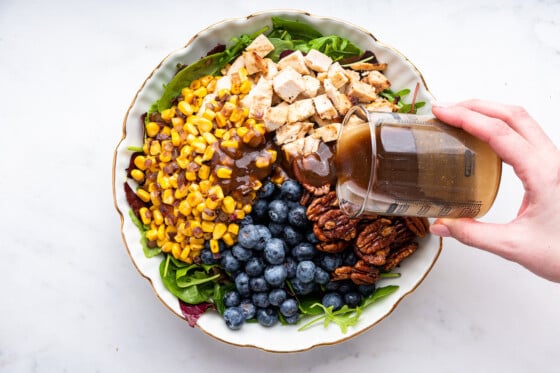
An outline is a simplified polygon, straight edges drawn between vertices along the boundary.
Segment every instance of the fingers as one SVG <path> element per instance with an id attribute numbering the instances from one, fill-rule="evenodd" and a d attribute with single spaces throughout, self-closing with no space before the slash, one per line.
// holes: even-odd
<path id="1" fill-rule="evenodd" d="M 459 219 L 439 219 L 434 222 L 430 228 L 431 233 L 448 237 L 452 237 L 469 246 L 476 247 L 489 252 L 493 253 L 509 260 L 517 260 L 518 251 L 516 249 L 518 241 L 515 239 L 513 230 L 507 225 L 484 223 L 479 222 L 473 219 L 463 218 Z"/>
<path id="2" fill-rule="evenodd" d="M 490 145 L 495 152 L 507 163 L 515 167 L 527 162 L 526 154 L 531 154 L 532 146 L 521 136 L 517 133 L 502 120 L 490 117 L 472 110 L 466 107 L 457 105 L 451 106 L 433 106 L 433 112 L 439 119 L 448 124 L 461 128 Z"/>
<path id="3" fill-rule="evenodd" d="M 457 104 L 486 116 L 502 120 L 516 132 L 532 144 L 541 146 L 543 142 L 551 142 L 549 138 L 538 124 L 527 112 L 524 108 L 518 106 L 514 106 L 480 100 L 471 100 L 463 102 Z"/>

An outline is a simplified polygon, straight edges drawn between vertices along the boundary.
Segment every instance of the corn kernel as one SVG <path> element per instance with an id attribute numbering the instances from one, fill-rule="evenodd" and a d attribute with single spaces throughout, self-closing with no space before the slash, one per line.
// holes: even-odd
<path id="1" fill-rule="evenodd" d="M 216 113 L 215 119 L 217 126 L 221 128 L 226 127 L 227 123 L 227 117 L 221 112 L 217 112 L 219 113 Z"/>
<path id="2" fill-rule="evenodd" d="M 175 201 L 173 189 L 165 189 L 162 194 L 162 199 L 163 203 L 171 205 Z"/>
<path id="3" fill-rule="evenodd" d="M 161 146 L 159 141 L 155 140 L 150 143 L 149 153 L 155 156 L 160 154 L 161 150 Z"/>
<path id="4" fill-rule="evenodd" d="M 171 120 L 175 115 L 175 107 L 171 107 L 173 108 L 166 109 L 161 112 L 161 118 L 165 121 L 171 121 Z"/>
<path id="5" fill-rule="evenodd" d="M 148 122 L 145 127 L 146 127 L 146 134 L 150 137 L 154 137 L 158 134 L 160 127 L 158 123 L 154 122 Z"/>
<path id="6" fill-rule="evenodd" d="M 187 199 L 186 199 L 189 205 L 193 208 L 204 201 L 202 194 L 199 192 L 192 192 L 188 194 Z"/>
<path id="7" fill-rule="evenodd" d="M 206 87 L 214 78 L 212 75 L 207 75 L 200 78 L 200 82 L 202 86 Z"/>
<path id="8" fill-rule="evenodd" d="M 134 164 L 137 168 L 141 170 L 145 170 L 146 168 L 146 157 L 142 156 L 143 155 L 139 155 L 134 158 Z"/>
<path id="9" fill-rule="evenodd" d="M 194 80 L 190 83 L 189 88 L 194 91 L 195 90 L 201 87 L 201 83 L 200 80 L 196 79 L 198 80 Z"/>
<path id="10" fill-rule="evenodd" d="M 145 225 L 149 225 L 151 221 L 152 217 L 152 213 L 151 212 L 148 208 L 144 207 L 143 207 L 139 209 L 139 213 L 141 218 L 142 223 Z"/>
<path id="11" fill-rule="evenodd" d="M 202 135 L 205 140 L 209 145 L 214 143 L 218 141 L 216 137 L 210 132 L 204 132 Z"/>
<path id="12" fill-rule="evenodd" d="M 211 169 L 208 165 L 203 164 L 200 168 L 198 172 L 198 175 L 199 179 L 204 180 L 208 179 L 209 175 L 210 175 Z"/>
<path id="13" fill-rule="evenodd" d="M 175 243 L 174 242 L 171 246 L 171 252 L 173 256 L 177 259 L 180 259 L 180 257 L 182 250 L 179 244 Z"/>
<path id="14" fill-rule="evenodd" d="M 151 229 L 147 231 L 146 230 L 145 236 L 147 240 L 152 241 L 156 241 L 157 239 L 157 229 Z"/>
<path id="15" fill-rule="evenodd" d="M 163 216 L 160 210 L 158 209 L 154 209 L 152 212 L 153 218 L 153 222 L 157 225 L 161 225 L 163 222 Z"/>
<path id="16" fill-rule="evenodd" d="M 222 128 L 219 128 L 214 131 L 214 135 L 218 138 L 223 138 L 224 134 L 226 133 L 226 129 Z"/>
<path id="17" fill-rule="evenodd" d="M 191 146 L 192 146 L 194 151 L 198 153 L 203 154 L 205 151 L 207 146 L 206 143 L 198 139 L 193 141 L 192 140 Z"/>
<path id="18" fill-rule="evenodd" d="M 218 240 L 211 239 L 210 242 L 210 251 L 214 254 L 220 253 L 219 252 L 219 245 Z"/>
<path id="19" fill-rule="evenodd" d="M 194 124 L 199 128 L 200 132 L 208 132 L 212 131 L 213 125 L 212 121 L 204 117 L 200 116 L 194 116 L 192 120 L 193 124 Z"/>
<path id="20" fill-rule="evenodd" d="M 187 122 L 183 127 L 183 129 L 186 133 L 191 134 L 195 136 L 199 136 L 199 132 L 197 128 L 194 124 L 187 121 Z"/>
<path id="21" fill-rule="evenodd" d="M 178 129 L 184 125 L 184 119 L 180 117 L 173 117 L 171 120 L 171 122 L 173 126 L 173 128 Z"/>
<path id="22" fill-rule="evenodd" d="M 223 190 L 222 190 L 221 186 L 217 185 L 213 185 L 208 192 L 208 195 L 218 200 L 223 200 L 224 198 Z"/>
<path id="23" fill-rule="evenodd" d="M 190 204 L 187 200 L 182 200 L 180 203 L 178 208 L 180 213 L 186 216 L 188 216 L 191 214 L 192 210 L 192 208 Z"/>
<path id="24" fill-rule="evenodd" d="M 237 235 L 239 231 L 239 225 L 235 223 L 230 223 L 228 226 L 227 231 L 234 235 Z"/>
<path id="25" fill-rule="evenodd" d="M 165 227 L 164 225 L 160 225 L 158 228 L 157 233 L 157 238 L 159 241 L 163 241 L 165 238 Z"/>
<path id="26" fill-rule="evenodd" d="M 228 148 L 237 149 L 239 148 L 239 144 L 237 140 L 225 140 L 220 143 L 221 148 L 224 149 Z"/>
<path id="27" fill-rule="evenodd" d="M 169 151 L 162 151 L 159 156 L 159 160 L 164 163 L 167 163 L 171 161 L 172 157 L 172 153 Z"/>
<path id="28" fill-rule="evenodd" d="M 208 93 L 207 88 L 202 86 L 195 90 L 194 90 L 193 94 L 197 97 L 201 97 L 199 98 L 205 97 Z"/>
<path id="29" fill-rule="evenodd" d="M 186 157 L 181 155 L 175 159 L 178 165 L 181 169 L 185 169 L 188 167 L 189 161 Z"/>
<path id="30" fill-rule="evenodd" d="M 162 245 L 161 246 L 162 251 L 166 253 L 171 252 L 173 245 L 173 243 L 168 241 Z"/>
<path id="31" fill-rule="evenodd" d="M 232 214 L 234 212 L 236 205 L 236 203 L 232 196 L 227 196 L 223 199 L 222 204 L 222 208 L 221 206 L 222 211 L 223 211 L 228 214 Z"/>
<path id="32" fill-rule="evenodd" d="M 232 173 L 232 169 L 226 166 L 221 165 L 216 167 L 216 176 L 219 178 L 223 179 L 227 179 L 231 178 Z"/>
<path id="33" fill-rule="evenodd" d="M 145 189 L 139 188 L 136 192 L 136 194 L 141 200 L 145 202 L 149 202 L 150 200 L 150 194 Z"/>
<path id="34" fill-rule="evenodd" d="M 131 175 L 133 179 L 139 182 L 142 182 L 144 179 L 144 172 L 138 169 L 134 169 L 131 171 Z"/>
<path id="35" fill-rule="evenodd" d="M 204 195 L 208 195 L 208 192 L 212 184 L 209 180 L 202 180 L 199 182 L 200 192 Z"/>
<path id="36" fill-rule="evenodd" d="M 220 222 L 215 224 L 213 231 L 212 239 L 217 240 L 221 238 L 227 230 L 227 228 L 226 224 Z"/>
<path id="37" fill-rule="evenodd" d="M 194 96 L 192 89 L 188 88 L 183 88 L 182 92 L 183 100 L 184 102 L 188 104 L 192 103 Z M 189 114 L 186 114 L 185 112 L 185 115 L 190 115 L 193 113 Z"/>
<path id="38" fill-rule="evenodd" d="M 266 157 L 260 156 L 256 158 L 255 162 L 255 166 L 258 168 L 267 168 L 270 164 L 270 160 Z"/>
<path id="39" fill-rule="evenodd" d="M 207 88 L 208 92 L 214 92 L 216 87 L 217 81 L 217 79 L 213 79 L 208 83 Z"/>
<path id="40" fill-rule="evenodd" d="M 203 232 L 205 232 L 209 233 L 213 232 L 215 227 L 215 223 L 214 223 L 210 221 L 203 221 L 201 224 L 201 225 Z"/>
<path id="41" fill-rule="evenodd" d="M 244 205 L 243 206 L 242 210 L 247 214 L 251 213 L 252 209 L 252 205 L 249 203 Z"/>
<path id="42" fill-rule="evenodd" d="M 240 92 L 240 93 L 245 94 L 249 93 L 251 89 L 252 85 L 252 84 L 250 80 L 246 80 L 242 82 L 239 88 Z"/>
<path id="43" fill-rule="evenodd" d="M 235 244 L 235 240 L 233 235 L 229 232 L 225 232 L 221 238 L 224 243 L 229 246 L 233 246 Z"/>
<path id="44" fill-rule="evenodd" d="M 211 121 L 215 118 L 216 114 L 216 113 L 209 109 L 206 109 L 202 115 L 205 118 Z"/>
<path id="45" fill-rule="evenodd" d="M 189 246 L 185 246 L 187 247 L 183 248 L 179 256 L 179 259 L 186 262 L 189 260 L 189 256 L 191 252 L 191 248 Z"/>
<path id="46" fill-rule="evenodd" d="M 249 130 L 250 129 L 245 126 L 241 126 L 236 129 L 237 136 L 241 137 L 241 138 L 246 135 L 249 131 Z"/>

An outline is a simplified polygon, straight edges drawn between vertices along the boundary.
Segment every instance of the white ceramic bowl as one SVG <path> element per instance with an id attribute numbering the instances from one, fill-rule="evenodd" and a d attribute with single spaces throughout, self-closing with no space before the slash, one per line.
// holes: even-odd
<path id="1" fill-rule="evenodd" d="M 432 98 L 420 73 L 408 59 L 393 48 L 381 43 L 368 31 L 344 21 L 331 18 L 315 16 L 305 12 L 289 10 L 279 10 L 253 14 L 244 18 L 228 19 L 215 24 L 193 36 L 186 46 L 171 53 L 155 68 L 141 86 L 133 100 L 124 119 L 122 137 L 115 150 L 113 168 L 113 190 L 115 206 L 121 218 L 121 230 L 124 243 L 133 263 L 141 275 L 150 282 L 157 297 L 168 309 L 179 317 L 183 319 L 177 298 L 164 288 L 159 273 L 160 258 L 146 258 L 140 244 L 140 233 L 129 217 L 129 206 L 122 186 L 126 179 L 126 172 L 132 152 L 128 150 L 128 146 L 141 146 L 143 142 L 143 133 L 141 117 L 162 94 L 164 84 L 170 81 L 176 70 L 176 64 L 194 62 L 219 43 L 227 43 L 232 37 L 254 32 L 266 25 L 271 25 L 270 17 L 278 15 L 306 21 L 324 34 L 336 34 L 347 38 L 365 50 L 372 50 L 380 61 L 388 64 L 385 74 L 390 79 L 395 90 L 406 88 L 413 90 L 416 84 L 420 83 L 417 101 L 424 101 L 428 104 L 418 113 L 429 113 Z M 203 332 L 223 342 L 238 346 L 255 347 L 266 351 L 281 352 L 305 351 L 316 346 L 337 344 L 371 328 L 390 314 L 404 297 L 412 293 L 421 283 L 435 263 L 441 250 L 441 240 L 430 235 L 420 241 L 420 247 L 417 252 L 402 263 L 398 271 L 403 275 L 399 278 L 382 280 L 384 285 L 394 284 L 399 286 L 398 291 L 365 309 L 358 323 L 343 333 L 337 324 L 331 323 L 326 329 L 321 322 L 304 331 L 298 331 L 299 326 L 285 326 L 279 324 L 271 328 L 266 328 L 256 323 L 245 324 L 241 330 L 233 331 L 227 328 L 221 316 L 214 312 L 207 312 L 198 320 L 197 325 Z"/>

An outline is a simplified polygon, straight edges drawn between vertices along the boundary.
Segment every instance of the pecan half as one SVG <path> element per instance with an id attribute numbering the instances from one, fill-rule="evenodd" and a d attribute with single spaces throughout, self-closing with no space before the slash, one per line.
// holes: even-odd
<path id="1" fill-rule="evenodd" d="M 351 280 L 354 284 L 359 285 L 370 285 L 376 283 L 380 276 L 380 272 L 377 268 L 366 263 L 362 261 L 358 261 L 354 266 L 345 266 L 339 267 L 333 272 L 332 281 L 347 280 Z"/>
<path id="2" fill-rule="evenodd" d="M 303 188 L 312 194 L 316 196 L 322 196 L 328 194 L 331 189 L 331 185 L 329 184 L 325 184 L 321 186 L 317 187 L 307 183 L 302 183 Z"/>
<path id="3" fill-rule="evenodd" d="M 312 201 L 309 205 L 306 212 L 307 216 L 310 221 L 317 221 L 322 215 L 328 211 L 338 207 L 338 201 L 337 196 L 335 191 L 331 191 L 325 195 L 317 198 Z"/>
<path id="4" fill-rule="evenodd" d="M 414 234 L 421 238 L 425 236 L 429 230 L 429 222 L 427 218 L 423 217 L 404 217 L 405 224 Z"/>
<path id="5" fill-rule="evenodd" d="M 378 250 L 372 254 L 364 254 L 358 250 L 355 249 L 355 254 L 365 262 L 371 265 L 381 266 L 386 263 L 387 256 L 391 249 L 390 245 L 385 248 Z"/>
<path id="6" fill-rule="evenodd" d="M 317 244 L 316 245 L 316 249 L 323 252 L 332 253 L 339 253 L 345 250 L 350 244 L 348 241 L 340 240 L 336 240 L 338 241 L 321 242 Z"/>
<path id="7" fill-rule="evenodd" d="M 392 225 L 392 221 L 386 218 L 380 218 L 365 226 L 356 239 L 355 247 L 358 252 L 363 255 L 367 255 L 372 254 L 390 245 L 395 239 L 397 232 L 394 225 Z"/>
<path id="8" fill-rule="evenodd" d="M 418 243 L 413 242 L 409 244 L 400 248 L 396 251 L 390 254 L 384 266 L 384 271 L 390 271 L 398 265 L 402 261 L 408 257 L 416 251 L 418 247 Z"/>
<path id="9" fill-rule="evenodd" d="M 342 240 L 349 241 L 356 237 L 358 219 L 349 218 L 344 212 L 339 209 L 335 209 L 324 212 L 313 225 L 313 231 L 319 241 L 325 241 Z"/>

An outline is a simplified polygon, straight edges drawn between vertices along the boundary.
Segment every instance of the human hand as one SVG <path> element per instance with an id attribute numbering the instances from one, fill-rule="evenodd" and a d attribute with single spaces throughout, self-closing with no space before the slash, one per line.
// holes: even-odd
<path id="1" fill-rule="evenodd" d="M 468 218 L 452 219 L 445 218 L 437 219 L 432 225 L 430 229 L 433 234 L 446 237 L 452 237 L 467 245 L 479 248 L 520 264 L 536 274 L 552 281 L 560 282 L 560 151 L 533 118 L 523 108 L 478 100 L 471 100 L 452 105 L 433 103 L 432 111 L 437 118 L 450 125 L 461 128 L 484 141 L 501 157 L 504 162 L 510 165 L 523 184 L 525 192 L 521 205 L 516 217 L 508 223 L 503 224 L 485 223 Z"/>

